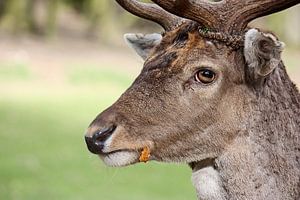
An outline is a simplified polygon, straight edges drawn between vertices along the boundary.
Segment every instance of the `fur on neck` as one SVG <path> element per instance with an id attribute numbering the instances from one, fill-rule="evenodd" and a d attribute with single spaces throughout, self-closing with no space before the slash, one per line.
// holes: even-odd
<path id="1" fill-rule="evenodd" d="M 277 68 L 264 83 L 263 89 L 259 91 L 252 103 L 246 131 L 241 132 L 227 148 L 216 158 L 212 158 L 189 164 L 193 170 L 192 180 L 197 192 L 198 199 L 205 200 L 217 199 L 218 200 L 229 199 L 250 200 L 293 200 L 300 199 L 300 96 L 295 86 L 290 80 L 282 64 Z"/>

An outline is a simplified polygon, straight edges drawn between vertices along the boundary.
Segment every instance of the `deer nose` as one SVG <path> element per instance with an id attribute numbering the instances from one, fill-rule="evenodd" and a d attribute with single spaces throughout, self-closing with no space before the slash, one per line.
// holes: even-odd
<path id="1" fill-rule="evenodd" d="M 96 154 L 100 154 L 104 152 L 102 151 L 104 147 L 105 142 L 112 134 L 116 128 L 117 127 L 113 125 L 113 126 L 103 128 L 99 130 L 92 135 L 92 137 L 88 136 L 85 136 L 85 140 L 89 151 L 92 153 Z"/>

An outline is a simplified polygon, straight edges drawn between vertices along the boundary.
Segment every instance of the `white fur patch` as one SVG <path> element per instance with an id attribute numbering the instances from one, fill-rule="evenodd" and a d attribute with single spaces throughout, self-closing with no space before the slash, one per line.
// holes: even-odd
<path id="1" fill-rule="evenodd" d="M 257 64 L 255 60 L 255 50 L 253 42 L 255 41 L 258 36 L 259 33 L 257 29 L 251 29 L 245 33 L 245 38 L 244 55 L 247 63 L 249 66 L 250 67 L 255 67 Z"/>
<path id="2" fill-rule="evenodd" d="M 221 180 L 218 171 L 216 170 L 212 167 L 207 167 L 202 169 L 198 170 L 192 174 L 192 181 L 195 188 L 196 188 L 198 199 L 205 200 L 225 200 L 225 192 L 222 186 Z"/>
<path id="3" fill-rule="evenodd" d="M 138 160 L 139 156 L 137 152 L 131 151 L 119 151 L 117 152 L 112 153 L 102 156 L 101 154 L 100 156 L 104 163 L 109 166 L 116 167 L 126 166 L 134 163 L 138 162 Z"/>
<path id="4" fill-rule="evenodd" d="M 114 167 L 117 167 L 129 165 L 134 163 L 138 162 L 139 154 L 139 153 L 135 151 L 123 150 L 117 151 L 110 153 L 112 151 L 111 146 L 112 142 L 120 129 L 120 125 L 115 131 L 115 133 L 110 136 L 104 143 L 104 146 L 102 151 L 107 154 L 101 155 L 99 155 L 100 157 L 106 165 Z"/>
<path id="5" fill-rule="evenodd" d="M 107 153 L 111 151 L 109 149 L 112 142 L 113 138 L 115 134 L 113 134 L 104 142 L 104 146 L 102 151 L 105 153 Z"/>

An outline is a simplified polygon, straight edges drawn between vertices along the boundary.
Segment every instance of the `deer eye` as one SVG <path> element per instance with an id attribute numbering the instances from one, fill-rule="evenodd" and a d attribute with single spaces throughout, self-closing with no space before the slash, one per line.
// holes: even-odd
<path id="1" fill-rule="evenodd" d="M 216 78 L 216 74 L 211 70 L 207 69 L 202 69 L 198 71 L 197 72 L 195 75 L 195 79 L 196 81 L 201 83 L 206 84 L 212 83 L 215 79 Z"/>

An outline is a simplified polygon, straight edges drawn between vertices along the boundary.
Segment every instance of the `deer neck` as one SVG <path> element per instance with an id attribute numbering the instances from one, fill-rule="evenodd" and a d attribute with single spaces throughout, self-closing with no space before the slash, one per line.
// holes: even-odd
<path id="1" fill-rule="evenodd" d="M 227 199 L 264 199 L 268 200 L 285 199 L 296 199 L 300 198 L 300 95 L 293 83 L 291 82 L 282 65 L 268 80 L 263 91 L 256 97 L 251 106 L 252 111 L 249 116 L 250 117 L 246 123 L 247 131 L 241 131 L 231 144 L 216 158 L 206 160 L 190 164 L 193 170 L 192 180 L 197 192 L 198 199 L 205 200 L 216 199 L 220 200 Z"/>
<path id="2" fill-rule="evenodd" d="M 192 182 L 196 190 L 197 195 L 198 199 L 205 200 L 211 200 L 216 199 L 221 200 L 225 200 L 227 195 L 225 190 L 224 189 L 221 177 L 218 169 L 215 162 L 215 158 L 209 158 L 202 161 L 196 162 L 194 162 L 189 164 L 193 171 L 192 176 Z"/>

